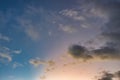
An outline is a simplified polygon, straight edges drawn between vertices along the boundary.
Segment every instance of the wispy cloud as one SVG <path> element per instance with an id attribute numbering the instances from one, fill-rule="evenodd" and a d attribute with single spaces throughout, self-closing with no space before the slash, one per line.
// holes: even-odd
<path id="1" fill-rule="evenodd" d="M 17 21 L 24 30 L 24 31 L 28 37 L 34 41 L 38 41 L 40 39 L 41 35 L 41 30 L 40 32 L 41 28 L 40 29 L 41 24 L 40 26 L 41 20 L 41 16 L 40 18 L 42 11 L 42 9 L 40 8 L 37 9 L 32 6 L 28 6 L 26 7 L 25 8 L 25 9 L 20 17 L 17 17 Z"/>
<path id="2" fill-rule="evenodd" d="M 31 26 L 32 27 L 27 28 L 25 32 L 26 32 L 28 36 L 34 40 L 39 40 L 41 35 L 40 34 L 35 28 Z"/>
<path id="3" fill-rule="evenodd" d="M 89 3 L 89 4 L 90 5 L 92 6 L 86 6 L 89 5 L 86 3 L 82 3 L 85 5 L 81 5 L 81 8 L 71 9 L 66 9 L 59 12 L 60 14 L 64 16 L 64 17 L 69 19 L 72 20 L 74 21 L 72 22 L 76 21 L 76 22 L 80 27 L 85 28 L 95 27 L 99 27 L 103 25 L 108 21 L 108 17 L 107 13 L 103 11 L 103 10 L 98 8 L 97 6 L 97 8 L 92 4 L 94 3 Z"/>
<path id="4" fill-rule="evenodd" d="M 63 10 L 59 12 L 59 13 L 63 15 L 71 18 L 75 20 L 85 20 L 85 17 L 81 15 L 80 16 L 80 12 L 76 10 L 68 9 L 64 10 Z"/>
<path id="5" fill-rule="evenodd" d="M 10 62 L 12 61 L 12 57 L 8 54 L 4 53 L 0 53 L 0 58 L 3 62 L 4 59 L 4 62 L 6 58 L 7 59 L 9 63 Z"/>
<path id="6" fill-rule="evenodd" d="M 0 57 L 1 61 L 5 62 L 3 61 L 7 62 L 11 62 L 12 61 L 13 53 L 18 54 L 22 53 L 21 52 L 20 50 L 11 50 L 10 48 L 6 47 L 0 46 Z M 7 60 L 6 61 L 6 59 L 7 59 Z"/>
<path id="7" fill-rule="evenodd" d="M 19 54 L 23 51 L 21 50 L 13 50 L 13 53 L 18 54 Z"/>
<path id="8" fill-rule="evenodd" d="M 59 28 L 63 31 L 69 33 L 73 33 L 77 31 L 77 30 L 74 26 L 70 25 L 67 25 L 59 24 Z"/>
<path id="9" fill-rule="evenodd" d="M 0 33 L 0 40 L 3 40 L 9 42 L 11 39 L 7 36 L 5 36 Z"/>
<path id="10" fill-rule="evenodd" d="M 13 62 L 13 67 L 14 69 L 18 67 L 23 67 L 24 65 L 17 62 L 15 62 L 14 64 Z"/>

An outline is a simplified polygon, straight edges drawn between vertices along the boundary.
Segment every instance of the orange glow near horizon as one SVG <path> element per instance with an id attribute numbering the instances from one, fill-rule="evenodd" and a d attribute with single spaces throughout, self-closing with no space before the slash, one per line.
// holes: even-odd
<path id="1" fill-rule="evenodd" d="M 117 70 L 119 70 L 119 66 L 119 64 L 120 66 L 119 61 L 98 61 L 82 62 L 76 61 L 76 60 L 70 57 L 67 57 L 64 56 L 64 57 L 62 56 L 62 60 L 60 55 L 59 54 L 59 58 L 55 56 L 54 57 L 55 65 L 53 66 L 46 66 L 45 65 L 44 70 L 42 75 L 39 75 L 42 73 L 38 74 L 38 75 L 36 80 L 62 80 L 60 79 L 65 80 L 96 80 L 96 75 L 97 77 L 99 73 L 100 76 L 100 72 L 105 70 L 109 71 L 112 70 L 113 72 Z M 118 65 L 115 65 L 114 67 L 114 64 L 118 64 Z M 47 71 L 45 70 L 49 69 L 49 71 Z M 112 67 L 111 64 L 113 64 L 113 65 Z M 112 68 L 115 67 L 114 69 Z M 50 69 L 51 68 L 53 69 Z M 41 77 L 42 76 L 42 79 Z M 63 58 L 66 57 L 64 58 L 66 59 Z"/>

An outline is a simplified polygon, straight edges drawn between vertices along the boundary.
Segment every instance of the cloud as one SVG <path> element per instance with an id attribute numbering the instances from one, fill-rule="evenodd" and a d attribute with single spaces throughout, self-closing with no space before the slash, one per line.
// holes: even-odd
<path id="1" fill-rule="evenodd" d="M 32 59 L 28 62 L 31 64 L 35 66 L 36 67 L 40 65 L 42 65 L 46 64 L 46 62 L 41 60 L 36 59 Z"/>
<path id="2" fill-rule="evenodd" d="M 42 27 L 41 22 L 41 15 L 43 18 L 43 9 L 42 8 L 38 8 L 31 6 L 26 6 L 24 10 L 23 11 L 22 15 L 18 17 L 17 16 L 17 21 L 18 23 L 22 28 L 24 32 L 31 40 L 35 41 L 39 41 L 41 36 L 41 30 L 40 32 L 41 28 L 41 25 Z"/>
<path id="3" fill-rule="evenodd" d="M 29 6 L 25 6 L 25 8 L 21 16 L 17 17 L 17 22 L 22 28 L 22 29 L 26 35 L 28 37 L 32 40 L 34 41 L 38 41 L 42 38 L 41 37 L 53 35 L 55 33 L 59 33 L 57 32 L 59 24 L 65 22 L 62 20 L 65 20 L 54 11 L 50 10 L 48 10 L 44 9 L 39 6 L 38 7 L 31 5 L 27 5 Z"/>
<path id="4" fill-rule="evenodd" d="M 31 26 L 32 27 L 27 28 L 25 32 L 26 32 L 29 37 L 34 40 L 39 40 L 40 38 L 40 34 L 35 28 Z"/>
<path id="5" fill-rule="evenodd" d="M 0 46 L 0 56 L 1 62 L 11 62 L 12 60 L 13 55 L 14 57 L 13 53 L 18 54 L 20 54 L 22 52 L 18 50 L 11 50 L 10 48 L 2 46 Z M 7 59 L 7 60 L 6 61 L 6 59 Z"/>
<path id="6" fill-rule="evenodd" d="M 16 53 L 14 54 L 19 54 L 23 51 L 18 49 L 19 50 L 13 50 L 5 46 L 0 46 L 0 52 L 9 54 Z"/>
<path id="7" fill-rule="evenodd" d="M 85 20 L 85 17 L 81 15 L 80 16 L 80 12 L 76 10 L 70 9 L 66 9 L 59 12 L 59 13 L 63 15 L 73 19 L 76 20 Z"/>
<path id="8" fill-rule="evenodd" d="M 24 30 L 24 31 L 28 37 L 35 41 L 38 41 L 40 39 L 40 35 L 39 28 L 38 30 L 35 26 L 38 26 L 38 29 L 39 27 L 36 23 L 36 25 L 31 21 L 24 19 L 24 16 L 22 19 L 21 17 L 18 21 L 21 26 L 23 26 Z"/>
<path id="9" fill-rule="evenodd" d="M 68 49 L 68 54 L 72 56 L 73 58 L 78 59 L 82 59 L 84 61 L 88 61 L 90 59 L 94 60 L 98 59 L 103 60 L 120 60 L 120 56 L 119 51 L 114 48 L 108 47 L 101 47 L 98 49 L 89 50 L 89 49 L 84 46 L 78 45 L 75 44 L 75 45 L 70 46 Z"/>
<path id="10" fill-rule="evenodd" d="M 117 75 L 120 75 L 120 71 L 118 71 L 114 73 L 112 73 L 104 71 L 102 76 L 100 76 L 102 77 L 97 80 L 115 80 L 112 78 L 115 78 L 119 80 L 120 78 L 120 76 Z"/>
<path id="11" fill-rule="evenodd" d="M 68 25 L 59 24 L 59 28 L 63 31 L 69 33 L 73 33 L 77 31 L 77 30 L 74 26 Z"/>
<path id="12" fill-rule="evenodd" d="M 109 46 L 105 47 L 101 47 L 100 49 L 96 49 L 92 51 L 94 54 L 94 56 L 99 57 L 103 59 L 114 59 L 119 60 L 120 58 L 120 53 L 119 55 L 120 52 L 120 51 L 119 51 L 113 47 L 107 47 Z"/>
<path id="13" fill-rule="evenodd" d="M 97 0 L 96 1 L 94 0 L 94 1 L 89 3 L 89 5 L 93 5 L 94 6 L 89 8 L 91 9 L 87 10 L 90 14 L 89 16 L 93 14 L 95 16 L 97 16 L 103 18 L 107 18 L 107 21 L 105 21 L 104 25 L 101 26 L 101 32 L 98 36 L 102 37 L 102 41 L 106 42 L 99 47 L 98 48 L 94 48 L 91 50 L 88 49 L 87 46 L 85 46 L 77 45 L 80 47 L 76 49 L 73 44 L 73 46 L 72 49 L 69 49 L 70 53 L 73 57 L 81 58 L 85 57 L 83 55 L 88 55 L 88 54 L 93 57 L 91 58 L 94 59 L 98 58 L 102 60 L 107 59 L 111 59 L 120 60 L 120 16 L 119 18 L 120 14 L 120 1 L 116 0 L 105 0 L 107 1 L 99 0 L 101 1 Z M 86 6 L 85 4 L 84 8 Z M 87 1 L 89 0 L 85 0 Z M 88 4 L 87 2 L 86 4 Z M 100 24 L 100 21 L 99 22 Z M 99 43 L 100 45 L 100 42 Z M 87 51 L 87 54 L 86 53 Z"/>
<path id="14" fill-rule="evenodd" d="M 97 7 L 101 9 L 102 10 L 106 11 L 108 13 L 109 21 L 105 24 L 106 25 L 102 27 L 102 31 L 101 36 L 102 36 L 106 39 L 107 39 L 109 43 L 115 43 L 120 44 L 120 37 L 119 39 L 120 31 L 120 26 L 119 28 L 120 24 L 120 17 L 118 17 L 120 14 L 120 8 L 119 10 L 120 6 L 120 2 L 116 0 L 109 0 L 111 1 L 107 0 L 107 1 L 108 2 L 104 3 L 100 1 L 97 1 L 96 3 Z"/>
<path id="15" fill-rule="evenodd" d="M 14 50 L 13 53 L 18 54 L 19 54 L 23 51 L 19 50 Z"/>
<path id="16" fill-rule="evenodd" d="M 81 59 L 80 58 L 84 60 L 91 59 L 93 57 L 90 55 L 86 53 L 88 53 L 87 49 L 83 46 L 79 45 L 73 45 L 69 47 L 69 49 L 68 53 L 72 56 L 77 59 Z"/>
<path id="17" fill-rule="evenodd" d="M 55 64 L 56 63 L 52 60 L 48 60 L 47 63 L 49 66 L 54 66 Z"/>
<path id="18" fill-rule="evenodd" d="M 38 67 L 40 65 L 46 65 L 50 67 L 56 64 L 55 63 L 53 60 L 46 60 L 48 61 L 38 59 L 38 58 L 34 59 L 30 59 L 29 62 L 29 63 L 35 66 L 36 67 Z"/>
<path id="19" fill-rule="evenodd" d="M 85 1 L 80 1 L 80 5 L 78 6 L 81 6 L 73 9 L 65 9 L 60 11 L 59 13 L 70 21 L 72 20 L 73 22 L 77 23 L 80 27 L 84 28 L 97 27 L 95 28 L 103 26 L 108 20 L 108 13 L 104 10 L 99 8 L 98 5 L 95 4 L 97 4 L 95 0 L 94 0 L 91 2 L 88 0 L 83 0 Z"/>
<path id="20" fill-rule="evenodd" d="M 14 69 L 18 67 L 23 67 L 24 65 L 17 62 L 16 61 L 13 65 L 13 67 Z"/>
<path id="21" fill-rule="evenodd" d="M 110 73 L 106 72 L 104 72 L 104 75 L 99 79 L 97 80 L 112 80 L 112 79 L 114 75 Z"/>
<path id="22" fill-rule="evenodd" d="M 102 28 L 100 36 L 102 36 L 105 41 L 106 39 L 106 42 L 103 46 L 96 50 L 92 50 L 96 53 L 98 54 L 96 55 L 102 55 L 102 57 L 104 57 L 120 59 L 120 36 L 119 38 L 120 32 L 120 26 L 119 28 L 120 24 L 120 17 L 117 16 L 120 16 L 120 2 L 116 0 L 117 1 L 113 0 L 107 0 L 105 4 L 104 1 L 96 1 L 96 7 L 102 10 L 103 10 L 108 14 L 109 20 Z"/>
<path id="23" fill-rule="evenodd" d="M 9 37 L 5 36 L 0 33 L 0 40 L 3 40 L 9 42 L 11 39 Z"/>
<path id="24" fill-rule="evenodd" d="M 4 59 L 4 62 L 6 58 L 8 61 L 9 62 L 13 61 L 12 60 L 12 58 L 9 54 L 1 53 L 0 54 L 0 58 L 3 62 Z"/>

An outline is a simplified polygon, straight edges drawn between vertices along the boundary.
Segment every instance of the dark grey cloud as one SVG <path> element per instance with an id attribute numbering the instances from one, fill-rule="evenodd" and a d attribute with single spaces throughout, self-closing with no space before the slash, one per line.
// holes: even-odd
<path id="1" fill-rule="evenodd" d="M 102 59 L 118 59 L 116 60 L 120 59 L 119 51 L 113 47 L 105 46 L 107 47 L 101 47 L 100 49 L 96 49 L 92 51 L 93 55 L 93 56 L 98 57 Z"/>
<path id="2" fill-rule="evenodd" d="M 99 79 L 97 80 L 112 80 L 112 79 L 114 76 L 114 74 L 107 72 L 103 72 L 103 76 Z"/>
<path id="3" fill-rule="evenodd" d="M 88 53 L 87 49 L 83 46 L 79 45 L 73 45 L 69 47 L 69 49 L 68 53 L 73 57 L 77 59 L 81 59 L 80 58 L 84 60 L 87 60 L 92 58 L 92 56 L 88 54 L 86 53 Z"/>
<path id="4" fill-rule="evenodd" d="M 73 45 L 71 46 L 70 46 L 68 50 L 68 54 L 70 54 L 73 58 L 77 59 L 81 59 L 85 61 L 87 61 L 91 59 L 94 59 L 99 58 L 101 60 L 107 60 L 105 59 L 114 60 L 120 60 L 120 55 L 118 49 L 117 49 L 113 47 L 105 46 L 107 47 L 103 46 L 105 47 L 100 47 L 99 49 L 87 50 L 89 49 L 84 46 L 78 45 Z"/>
<path id="5" fill-rule="evenodd" d="M 97 80 L 113 80 L 113 78 L 117 78 L 119 80 L 120 78 L 120 71 L 118 71 L 114 73 L 112 73 L 104 71 L 102 76 L 100 76 L 102 77 Z"/>

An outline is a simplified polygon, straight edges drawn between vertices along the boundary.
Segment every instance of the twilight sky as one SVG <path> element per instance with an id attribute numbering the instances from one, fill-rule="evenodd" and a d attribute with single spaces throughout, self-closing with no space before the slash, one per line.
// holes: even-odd
<path id="1" fill-rule="evenodd" d="M 116 80 L 120 80 L 120 0 L 0 0 L 0 80 L 62 80 Z"/>

